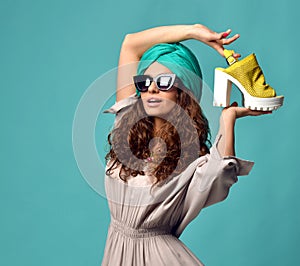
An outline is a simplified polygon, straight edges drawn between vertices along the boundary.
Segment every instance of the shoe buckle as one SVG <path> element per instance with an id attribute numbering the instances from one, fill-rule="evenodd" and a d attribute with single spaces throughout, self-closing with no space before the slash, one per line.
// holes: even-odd
<path id="1" fill-rule="evenodd" d="M 226 58 L 226 60 L 229 66 L 230 65 L 231 65 L 238 61 L 237 59 L 232 56 L 234 55 L 230 55 L 230 56 Z"/>

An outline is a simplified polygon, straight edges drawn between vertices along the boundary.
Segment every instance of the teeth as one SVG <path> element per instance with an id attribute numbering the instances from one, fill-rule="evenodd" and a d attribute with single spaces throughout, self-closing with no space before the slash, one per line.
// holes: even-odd
<path id="1" fill-rule="evenodd" d="M 156 102 L 160 102 L 162 100 L 155 99 L 151 99 L 147 101 L 152 103 Z"/>

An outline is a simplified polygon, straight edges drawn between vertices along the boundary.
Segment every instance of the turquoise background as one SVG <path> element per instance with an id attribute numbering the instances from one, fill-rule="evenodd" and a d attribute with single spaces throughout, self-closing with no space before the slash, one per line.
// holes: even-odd
<path id="1" fill-rule="evenodd" d="M 89 85 L 102 74 L 117 66 L 119 49 L 125 34 L 161 25 L 202 23 L 217 31 L 229 29 L 241 34 L 241 39 L 231 46 L 245 56 L 252 52 L 256 53 L 267 79 L 285 99 L 284 106 L 269 116 L 242 118 L 236 124 L 236 148 L 238 156 L 255 161 L 255 165 L 249 177 L 241 177 L 239 183 L 233 187 L 228 200 L 204 210 L 190 225 L 180 239 L 207 265 L 243 266 L 264 265 L 296 265 L 299 260 L 300 230 L 299 199 L 300 176 L 297 168 L 299 145 L 298 137 L 299 121 L 299 33 L 299 3 L 292 1 L 231 0 L 225 1 L 162 1 L 158 0 L 146 1 L 131 0 L 127 1 L 76 1 L 0 0 L 0 86 L 1 90 L 0 103 L 1 130 L 0 145 L 1 179 L 0 190 L 0 265 L 57 266 L 101 265 L 109 220 L 109 212 L 106 200 L 95 192 L 85 181 L 77 167 L 72 148 L 72 124 L 77 104 Z M 194 51 L 200 61 L 206 83 L 212 88 L 214 67 L 224 65 L 223 59 L 212 49 L 195 41 L 188 41 L 187 45 Z M 98 135 L 100 140 L 107 136 Z"/>

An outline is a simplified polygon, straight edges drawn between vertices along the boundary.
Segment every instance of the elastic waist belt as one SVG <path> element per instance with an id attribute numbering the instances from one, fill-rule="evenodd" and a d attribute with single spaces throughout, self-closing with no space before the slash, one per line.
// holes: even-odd
<path id="1" fill-rule="evenodd" d="M 133 238 L 140 238 L 151 237 L 161 235 L 171 235 L 171 233 L 170 226 L 166 226 L 151 228 L 134 228 L 127 226 L 120 222 L 116 220 L 112 219 L 111 222 L 110 226 L 113 230 L 118 232 L 128 237 Z"/>

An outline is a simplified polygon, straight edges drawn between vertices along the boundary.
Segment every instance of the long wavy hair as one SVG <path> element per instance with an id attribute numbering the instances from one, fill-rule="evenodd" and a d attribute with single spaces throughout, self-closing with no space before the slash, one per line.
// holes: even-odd
<path id="1" fill-rule="evenodd" d="M 208 122 L 199 105 L 179 80 L 177 103 L 168 116 L 163 120 L 164 122 L 159 131 L 154 133 L 154 117 L 148 116 L 145 111 L 141 100 L 139 100 L 129 108 L 115 127 L 108 136 L 108 141 L 110 149 L 105 158 L 109 163 L 106 172 L 107 175 L 112 175 L 115 169 L 119 168 L 119 178 L 126 182 L 129 178 L 139 175 L 152 174 L 156 179 L 155 184 L 175 175 L 179 174 L 192 162 L 197 158 L 208 153 L 211 146 L 210 137 L 210 132 Z M 162 140 L 163 145 L 157 145 L 163 147 L 163 151 L 158 152 L 154 162 L 150 159 L 153 158 L 153 149 L 151 149 L 151 143 L 154 139 Z M 148 173 L 144 171 L 148 168 Z M 147 168 L 150 164 L 152 166 Z"/>

